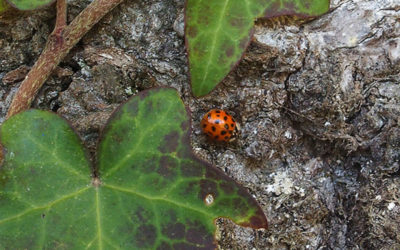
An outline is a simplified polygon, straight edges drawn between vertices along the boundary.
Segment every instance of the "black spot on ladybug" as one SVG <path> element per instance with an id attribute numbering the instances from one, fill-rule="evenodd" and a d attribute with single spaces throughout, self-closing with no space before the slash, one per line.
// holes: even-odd
<path id="1" fill-rule="evenodd" d="M 226 124 L 224 125 L 225 129 L 229 129 L 229 128 L 228 124 Z"/>
<path id="2" fill-rule="evenodd" d="M 224 120 L 226 121 L 228 117 L 226 116 L 224 116 Z"/>
<path id="3" fill-rule="evenodd" d="M 215 123 L 215 124 L 219 124 L 220 122 L 220 120 L 216 120 Z"/>
<path id="4" fill-rule="evenodd" d="M 219 137 L 218 135 L 213 138 L 217 139 L 219 138 Z"/>
<path id="5" fill-rule="evenodd" d="M 227 140 L 230 138 L 227 136 L 225 136 L 224 139 Z"/>
<path id="6" fill-rule="evenodd" d="M 235 122 L 234 118 L 231 118 L 233 122 Z"/>
<path id="7" fill-rule="evenodd" d="M 220 110 L 216 110 L 216 113 L 220 113 Z"/>
<path id="8" fill-rule="evenodd" d="M 203 124 L 203 128 L 206 128 L 207 125 L 205 124 Z"/>
<path id="9" fill-rule="evenodd" d="M 217 117 L 220 117 L 220 115 L 217 115 Z"/>
<path id="10" fill-rule="evenodd" d="M 215 126 L 212 126 L 212 131 L 214 131 L 215 133 L 216 129 Z"/>
<path id="11" fill-rule="evenodd" d="M 234 126 L 233 122 L 231 125 L 232 129 Z"/>
<path id="12" fill-rule="evenodd" d="M 224 129 L 222 132 L 221 130 L 221 135 L 225 135 L 227 133 Z"/>

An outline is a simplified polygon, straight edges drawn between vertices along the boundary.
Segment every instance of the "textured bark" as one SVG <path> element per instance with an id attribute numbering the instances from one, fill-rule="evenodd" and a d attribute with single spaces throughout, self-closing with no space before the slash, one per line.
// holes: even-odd
<path id="1" fill-rule="evenodd" d="M 64 29 L 66 17 L 66 8 L 64 0 L 59 0 L 56 6 L 61 15 L 57 18 L 55 30 L 48 39 L 45 49 L 21 85 L 12 102 L 7 115 L 9 117 L 30 107 L 32 101 L 43 84 L 60 62 L 79 41 L 101 18 L 124 0 L 95 0 L 86 8 Z"/>

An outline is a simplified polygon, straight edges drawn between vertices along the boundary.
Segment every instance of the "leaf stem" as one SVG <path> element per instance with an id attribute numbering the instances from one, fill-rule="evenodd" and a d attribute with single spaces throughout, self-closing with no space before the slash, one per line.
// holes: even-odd
<path id="1" fill-rule="evenodd" d="M 66 0 L 58 0 L 57 5 L 57 17 L 55 29 L 49 37 L 46 46 L 44 50 L 22 83 L 14 97 L 6 117 L 8 119 L 9 117 L 29 108 L 31 103 L 39 90 L 59 63 L 78 42 L 101 18 L 124 0 L 95 0 L 90 4 L 66 27 Z"/>

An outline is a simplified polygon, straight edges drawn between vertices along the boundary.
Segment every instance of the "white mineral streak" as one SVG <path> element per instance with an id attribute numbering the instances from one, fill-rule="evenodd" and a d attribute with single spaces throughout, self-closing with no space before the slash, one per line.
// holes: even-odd
<path id="1" fill-rule="evenodd" d="M 272 192 L 276 194 L 277 195 L 285 194 L 288 195 L 292 193 L 293 191 L 293 183 L 292 179 L 288 177 L 286 172 L 280 172 L 272 174 L 274 178 L 274 182 L 272 185 L 268 185 L 267 188 L 267 192 Z"/>

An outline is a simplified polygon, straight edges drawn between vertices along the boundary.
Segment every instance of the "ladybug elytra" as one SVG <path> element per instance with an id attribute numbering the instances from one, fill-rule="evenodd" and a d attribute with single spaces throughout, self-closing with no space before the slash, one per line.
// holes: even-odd
<path id="1" fill-rule="evenodd" d="M 228 114 L 224 111 L 219 109 L 212 109 L 202 117 L 201 126 L 204 133 L 208 135 L 208 137 L 216 141 L 222 141 L 226 142 L 231 141 L 234 136 L 237 129 L 237 125 L 233 117 Z"/>

